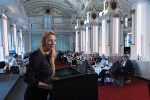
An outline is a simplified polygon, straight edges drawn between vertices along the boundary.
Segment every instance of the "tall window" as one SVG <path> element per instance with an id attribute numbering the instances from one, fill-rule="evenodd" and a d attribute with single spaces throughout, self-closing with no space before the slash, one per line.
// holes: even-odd
<path id="1" fill-rule="evenodd" d="M 40 45 L 40 39 L 42 35 L 40 34 L 31 34 L 31 49 L 32 51 L 37 49 Z"/>
<path id="2" fill-rule="evenodd" d="M 49 30 L 53 28 L 51 27 L 52 25 L 52 17 L 47 15 L 45 16 L 44 17 L 44 28 L 45 30 Z"/>
<path id="3" fill-rule="evenodd" d="M 22 30 L 20 30 L 20 50 L 21 48 L 20 52 L 22 52 Z"/>
<path id="4" fill-rule="evenodd" d="M 71 48 L 73 47 L 69 47 L 73 45 L 73 41 L 69 41 L 72 39 L 72 36 L 67 34 L 61 34 L 63 33 L 59 34 L 56 34 L 56 38 L 57 36 L 56 41 L 57 41 L 56 45 L 56 49 L 57 51 L 60 50 L 60 51 L 73 50 Z M 71 38 L 71 39 L 70 40 L 70 38 Z"/>
<path id="5" fill-rule="evenodd" d="M 127 47 L 127 36 L 125 36 L 124 39 L 124 46 Z"/>
<path id="6" fill-rule="evenodd" d="M 125 16 L 124 23 L 125 21 L 124 26 L 127 27 L 128 27 L 128 18 L 126 17 Z"/>

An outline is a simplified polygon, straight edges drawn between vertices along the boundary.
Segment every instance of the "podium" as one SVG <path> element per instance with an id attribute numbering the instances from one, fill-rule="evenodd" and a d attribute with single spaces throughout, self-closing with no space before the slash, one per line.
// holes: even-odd
<path id="1" fill-rule="evenodd" d="M 92 72 L 90 72 L 84 73 L 78 70 L 71 67 L 66 67 L 64 68 L 56 69 L 56 77 L 59 77 L 59 79 L 54 81 L 53 85 L 53 89 L 51 93 L 52 100 L 98 100 L 98 75 L 96 73 Z"/>

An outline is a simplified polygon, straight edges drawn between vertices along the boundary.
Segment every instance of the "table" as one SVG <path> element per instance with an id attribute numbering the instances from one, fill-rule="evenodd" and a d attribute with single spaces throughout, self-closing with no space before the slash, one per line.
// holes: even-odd
<path id="1" fill-rule="evenodd" d="M 93 65 L 92 67 L 97 74 L 99 75 L 99 74 L 103 69 L 108 70 L 112 67 L 108 66 L 100 65 Z"/>

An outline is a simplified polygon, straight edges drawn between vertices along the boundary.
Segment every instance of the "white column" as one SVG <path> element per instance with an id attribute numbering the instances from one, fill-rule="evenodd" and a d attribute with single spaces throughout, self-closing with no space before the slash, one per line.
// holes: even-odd
<path id="1" fill-rule="evenodd" d="M 22 55 L 22 30 L 20 29 L 18 33 L 18 54 L 21 55 Z"/>
<path id="2" fill-rule="evenodd" d="M 149 61 L 150 59 L 150 38 L 149 40 L 150 34 L 149 35 L 150 31 L 150 28 L 149 30 L 150 22 L 150 11 L 149 13 L 150 5 L 150 1 L 148 0 L 139 0 L 139 2 L 137 4 L 137 38 L 136 36 L 137 40 L 137 56 L 139 55 L 141 58 L 141 60 Z"/>
<path id="3" fill-rule="evenodd" d="M 2 31 L 3 27 L 3 25 L 2 16 L 0 19 L 0 61 L 4 60 L 4 45 L 3 44 L 4 40 L 3 35 L 3 29 Z"/>
<path id="4" fill-rule="evenodd" d="M 88 35 L 89 29 L 88 31 L 89 27 L 87 26 L 86 25 L 86 29 L 85 33 L 86 31 L 85 35 L 86 33 L 85 41 L 86 39 L 85 44 L 85 53 L 88 53 L 88 43 L 89 45 Z"/>
<path id="5" fill-rule="evenodd" d="M 81 31 L 80 29 L 78 35 L 79 33 L 79 52 L 83 51 L 82 50 L 82 36 Z"/>
<path id="6" fill-rule="evenodd" d="M 93 49 L 93 45 L 94 47 L 93 43 L 94 39 L 93 38 L 93 25 L 91 23 L 90 28 L 90 32 L 91 30 L 89 37 L 90 35 L 89 39 L 90 37 L 90 44 L 91 48 L 90 46 L 91 50 L 90 52 L 93 53 L 94 52 Z"/>
<path id="7" fill-rule="evenodd" d="M 23 53 L 23 49 L 22 42 L 22 30 L 20 30 L 20 49 L 21 55 Z"/>
<path id="8" fill-rule="evenodd" d="M 113 29 L 112 34 L 113 34 L 112 39 L 112 54 L 115 55 L 120 55 L 120 21 L 119 17 L 114 17 L 112 21 L 113 21 L 113 27 L 112 25 Z"/>
<path id="9" fill-rule="evenodd" d="M 136 31 L 136 21 L 135 10 L 131 10 L 130 12 L 132 15 L 132 38 L 131 51 L 131 57 L 129 58 L 133 59 L 137 59 L 137 54 L 136 51 L 137 53 L 136 45 L 137 47 L 136 38 L 136 34 L 137 36 Z M 134 5 L 135 5 L 135 4 L 134 3 Z M 135 8 L 134 7 L 134 9 L 135 9 Z M 137 11 L 136 10 L 136 12 L 137 12 Z"/>
<path id="10" fill-rule="evenodd" d="M 13 39 L 12 44 L 13 42 L 13 47 L 16 53 L 17 53 L 18 49 L 17 51 L 17 38 L 16 25 L 14 23 L 12 26 L 12 33 Z"/>
<path id="11" fill-rule="evenodd" d="M 11 47 L 12 48 L 8 48 L 11 50 L 15 50 L 14 45 L 14 38 L 13 29 L 13 25 L 10 25 L 11 32 L 9 33 L 11 34 L 10 43 L 9 43 Z"/>
<path id="12" fill-rule="evenodd" d="M 22 52 L 24 55 L 25 51 L 25 32 L 23 32 L 22 35 Z"/>
<path id="13" fill-rule="evenodd" d="M 31 30 L 29 33 L 29 51 L 31 51 Z"/>
<path id="14" fill-rule="evenodd" d="M 76 35 L 75 40 L 75 52 L 79 52 L 79 32 L 77 30 L 75 34 L 76 34 L 75 37 Z"/>
<path id="15" fill-rule="evenodd" d="M 101 54 L 102 56 L 102 26 L 100 22 L 100 25 L 98 35 L 98 45 L 99 51 L 98 51 L 100 56 Z"/>
<path id="16" fill-rule="evenodd" d="M 107 19 L 105 33 L 106 31 L 106 54 L 104 55 L 109 56 L 110 56 L 110 31 L 109 33 L 110 29 L 110 21 L 111 20 Z"/>
<path id="17" fill-rule="evenodd" d="M 80 50 L 82 53 L 83 49 L 83 32 L 84 31 L 80 30 Z"/>
<path id="18" fill-rule="evenodd" d="M 120 56 L 123 56 L 124 54 L 124 35 L 123 31 L 124 33 L 123 27 L 124 29 L 124 25 L 123 22 L 124 24 L 123 18 L 121 18 L 120 27 L 120 32 L 121 30 L 120 35 L 120 45 L 121 49 L 120 52 Z"/>
<path id="19" fill-rule="evenodd" d="M 106 20 L 104 18 L 102 21 L 102 54 L 106 54 Z"/>
<path id="20" fill-rule="evenodd" d="M 97 51 L 98 53 L 98 26 L 97 25 L 93 25 L 93 29 L 92 40 L 93 40 L 92 45 L 93 45 L 92 52 L 96 53 Z"/>
<path id="21" fill-rule="evenodd" d="M 91 28 L 88 24 L 88 26 L 86 26 L 86 53 L 89 54 L 91 53 Z"/>
<path id="22" fill-rule="evenodd" d="M 85 37 L 86 39 L 85 34 L 85 29 L 81 29 L 81 45 L 82 43 L 81 47 L 82 47 L 81 51 L 84 52 L 85 52 L 85 43 L 86 45 L 85 41 Z"/>
<path id="23" fill-rule="evenodd" d="M 146 35 L 145 34 L 146 40 L 145 38 L 146 47 L 145 45 L 146 48 L 146 52 L 145 50 L 146 54 L 145 52 L 146 56 L 145 54 L 145 60 L 150 61 L 150 39 L 149 40 L 150 34 L 150 18 L 149 20 L 150 16 L 150 10 L 149 12 L 150 8 L 150 0 L 147 0 L 146 3 L 145 7 L 146 5 L 145 10 L 146 10 L 145 13 L 146 11 L 145 16 L 145 25 L 146 23 L 145 27 L 145 31 Z M 147 56 L 148 54 L 149 56 Z"/>
<path id="24" fill-rule="evenodd" d="M 2 39 L 2 46 L 1 46 L 1 49 L 2 50 L 1 53 L 2 55 L 1 55 L 2 57 L 1 58 L 3 61 L 4 59 L 9 57 L 9 49 L 8 49 L 8 32 L 7 32 L 7 17 L 4 14 L 2 14 L 2 20 L 1 20 L 1 24 L 2 26 L 1 26 L 1 38 L 4 38 Z M 3 52 L 4 54 L 2 54 Z M 3 49 L 3 50 L 2 49 Z"/>

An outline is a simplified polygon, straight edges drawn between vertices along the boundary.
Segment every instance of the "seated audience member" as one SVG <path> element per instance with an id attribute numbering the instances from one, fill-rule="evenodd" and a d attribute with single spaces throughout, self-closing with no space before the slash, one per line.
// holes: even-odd
<path id="1" fill-rule="evenodd" d="M 123 86 L 123 84 L 121 76 L 122 75 L 121 72 L 121 62 L 120 64 L 119 59 L 116 55 L 115 57 L 113 57 L 114 62 L 113 65 L 109 70 L 109 71 L 114 79 L 115 86 L 116 85 Z"/>
<path id="2" fill-rule="evenodd" d="M 102 60 L 101 59 L 101 56 L 98 56 L 98 61 Z"/>
<path id="3" fill-rule="evenodd" d="M 94 66 L 95 65 L 99 65 L 100 62 L 99 62 L 98 58 L 95 58 Z"/>
<path id="4" fill-rule="evenodd" d="M 89 64 L 88 63 L 89 57 L 86 57 L 88 58 L 84 60 L 82 64 L 82 67 L 85 68 L 89 68 Z"/>
<path id="5" fill-rule="evenodd" d="M 67 56 L 64 54 L 63 61 L 64 64 L 68 64 Z"/>
<path id="6" fill-rule="evenodd" d="M 87 73 L 87 69 L 91 68 L 90 67 L 89 62 L 88 62 L 90 58 L 90 56 L 88 56 L 87 59 L 84 60 L 82 64 L 82 68 L 86 69 L 86 71 Z"/>
<path id="7" fill-rule="evenodd" d="M 104 69 L 100 72 L 99 76 L 101 79 L 101 84 L 99 85 L 104 85 L 104 78 L 107 77 L 113 77 L 116 81 L 118 78 L 117 76 L 116 78 L 116 73 L 117 75 L 120 70 L 121 72 L 121 63 L 119 61 L 118 57 L 116 56 L 114 57 L 113 58 L 114 62 L 112 66 L 109 70 L 104 70 Z M 119 85 L 121 84 L 117 84 L 115 85 Z M 121 75 L 121 74 L 120 73 L 120 75 Z"/>
<path id="8" fill-rule="evenodd" d="M 10 68 L 10 71 L 14 73 L 18 73 L 19 72 L 17 59 L 18 59 L 18 54 L 15 54 L 14 58 L 13 58 L 9 64 Z"/>
<path id="9" fill-rule="evenodd" d="M 108 64 L 108 59 L 106 59 L 104 54 L 102 54 L 100 61 L 101 64 L 103 65 Z"/>
<path id="10" fill-rule="evenodd" d="M 134 73 L 134 69 L 132 61 L 128 58 L 129 57 L 125 55 L 123 58 L 122 63 L 122 68 L 121 68 L 123 76 L 126 81 L 126 83 L 130 83 L 132 81 L 128 79 L 130 78 L 129 77 L 133 75 Z"/>
<path id="11" fill-rule="evenodd" d="M 72 65 L 77 65 L 77 58 L 74 58 L 74 60 L 72 60 Z"/>
<path id="12" fill-rule="evenodd" d="M 121 70 L 121 63 L 119 62 L 119 58 L 116 56 L 113 57 L 114 62 L 112 66 L 109 70 L 109 72 L 113 75 L 115 75 L 115 73 L 117 70 Z"/>

